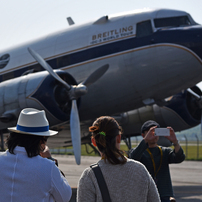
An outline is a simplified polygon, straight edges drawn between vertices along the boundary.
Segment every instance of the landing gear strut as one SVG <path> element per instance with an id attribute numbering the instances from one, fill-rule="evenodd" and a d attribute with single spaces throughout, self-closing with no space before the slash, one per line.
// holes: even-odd
<path id="1" fill-rule="evenodd" d="M 132 147 L 131 142 L 131 138 L 129 137 L 124 136 L 126 135 L 122 135 L 123 140 L 128 148 L 129 151 Z"/>
<path id="2" fill-rule="evenodd" d="M 0 129 L 1 142 L 0 146 L 1 144 L 1 151 L 5 151 L 4 144 L 4 140 L 3 133 Z"/>
<path id="3" fill-rule="evenodd" d="M 92 145 L 93 144 L 88 144 L 93 150 L 90 152 L 89 152 L 86 144 L 85 143 L 86 151 L 88 154 L 91 154 L 94 150 L 95 154 L 101 155 L 100 154 L 97 149 L 97 148 Z"/>

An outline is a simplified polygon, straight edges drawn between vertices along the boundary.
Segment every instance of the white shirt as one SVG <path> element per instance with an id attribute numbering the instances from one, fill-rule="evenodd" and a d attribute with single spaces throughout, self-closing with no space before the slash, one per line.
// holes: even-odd
<path id="1" fill-rule="evenodd" d="M 11 154 L 7 149 L 5 152 L 0 152 L 0 201 L 3 202 L 49 202 L 54 199 L 58 202 L 66 202 L 70 200 L 72 192 L 67 180 L 63 177 L 53 161 L 43 158 L 39 155 L 35 157 L 29 158 L 24 147 L 17 146 L 14 150 L 15 154 Z"/>

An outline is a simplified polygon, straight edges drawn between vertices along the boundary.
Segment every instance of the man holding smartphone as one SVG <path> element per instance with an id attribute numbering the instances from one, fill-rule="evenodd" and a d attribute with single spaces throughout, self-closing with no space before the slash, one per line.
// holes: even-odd
<path id="1" fill-rule="evenodd" d="M 141 128 L 141 134 L 143 139 L 137 147 L 132 149 L 129 154 L 129 157 L 135 160 L 139 161 L 144 164 L 156 183 L 160 196 L 162 202 L 166 202 L 175 201 L 173 197 L 173 192 L 172 185 L 169 168 L 169 164 L 174 163 L 180 163 L 184 161 L 185 157 L 184 153 L 177 139 L 174 131 L 171 127 L 167 127 L 167 130 L 169 130 L 169 136 L 164 136 L 173 143 L 174 150 L 168 147 L 162 147 L 157 144 L 159 137 L 155 133 L 155 129 L 161 127 L 158 123 L 152 120 L 149 120 L 144 123 Z M 159 131 L 165 131 L 164 129 Z"/>

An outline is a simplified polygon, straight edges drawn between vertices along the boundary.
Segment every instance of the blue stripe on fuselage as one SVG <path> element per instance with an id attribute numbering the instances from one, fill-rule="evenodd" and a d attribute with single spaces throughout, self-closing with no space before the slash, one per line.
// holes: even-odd
<path id="1" fill-rule="evenodd" d="M 190 49 L 196 53 L 202 59 L 202 30 L 201 26 L 196 28 L 190 27 L 174 29 L 169 29 L 157 31 L 150 35 L 145 37 L 138 37 L 140 38 L 135 37 L 127 39 L 123 39 L 118 41 L 106 44 L 95 46 L 97 47 L 92 47 L 84 50 L 58 57 L 53 59 L 47 60 L 50 66 L 54 69 L 58 69 L 69 66 L 99 58 L 105 57 L 114 54 L 145 46 L 164 43 L 169 43 L 181 45 L 186 47 Z M 34 69 L 42 72 L 43 68 L 38 64 L 34 65 L 28 66 L 0 76 L 0 81 L 2 81 L 21 76 L 24 72 L 30 69 Z"/>

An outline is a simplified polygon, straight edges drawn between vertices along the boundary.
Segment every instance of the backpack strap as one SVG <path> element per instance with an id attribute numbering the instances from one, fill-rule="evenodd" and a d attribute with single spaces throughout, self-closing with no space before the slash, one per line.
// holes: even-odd
<path id="1" fill-rule="evenodd" d="M 90 166 L 94 173 L 98 183 L 102 196 L 104 202 L 111 202 L 111 201 L 108 189 L 102 173 L 100 168 L 98 164 L 96 163 L 94 164 L 93 164 Z"/>

